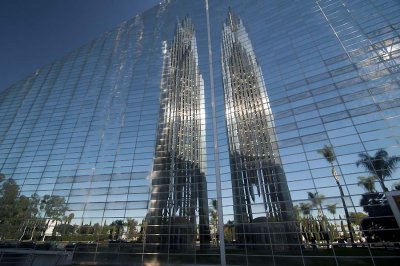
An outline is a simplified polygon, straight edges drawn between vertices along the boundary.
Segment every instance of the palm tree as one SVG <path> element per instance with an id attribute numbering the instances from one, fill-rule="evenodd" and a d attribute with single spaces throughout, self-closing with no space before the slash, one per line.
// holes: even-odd
<path id="1" fill-rule="evenodd" d="M 358 177 L 359 180 L 357 184 L 362 187 L 367 191 L 371 193 L 376 192 L 375 187 L 375 180 L 376 180 L 375 176 L 369 176 L 367 177 L 361 176 Z"/>
<path id="2" fill-rule="evenodd" d="M 300 228 L 300 230 L 305 238 L 306 242 L 310 241 L 312 232 L 311 231 L 311 222 L 310 217 L 311 209 L 312 207 L 310 203 L 300 203 L 299 206 L 300 209 L 303 214 L 303 219 L 300 219 L 300 224 L 299 222 Z"/>
<path id="3" fill-rule="evenodd" d="M 336 239 L 337 233 L 336 217 L 335 216 L 337 209 L 337 205 L 336 203 L 334 204 L 326 205 L 326 207 L 329 213 L 331 213 L 333 216 L 333 221 L 334 221 L 333 225 L 329 224 L 328 225 L 330 232 L 331 239 Z"/>
<path id="4" fill-rule="evenodd" d="M 318 150 L 317 152 L 324 157 L 331 167 L 332 176 L 333 176 L 339 189 L 340 194 L 345 213 L 346 218 L 348 227 L 350 234 L 351 242 L 354 243 L 354 240 L 352 232 L 351 222 L 345 200 L 345 196 L 342 187 L 340 183 L 339 177 L 337 173 L 335 168 L 334 163 L 336 160 L 336 156 L 332 145 L 325 145 L 323 148 Z"/>
<path id="5" fill-rule="evenodd" d="M 311 209 L 311 205 L 308 203 L 300 203 L 300 208 L 304 216 L 306 216 L 310 215 Z"/>
<path id="6" fill-rule="evenodd" d="M 377 178 L 384 192 L 387 192 L 388 190 L 384 183 L 385 179 L 390 178 L 392 174 L 396 167 L 396 165 L 400 160 L 400 156 L 391 156 L 383 149 L 381 149 L 376 152 L 374 156 L 371 156 L 367 153 L 360 153 L 359 155 L 360 159 L 356 163 L 357 167 L 361 165 L 374 176 Z"/>
<path id="7" fill-rule="evenodd" d="M 321 217 L 323 216 L 322 212 L 322 208 L 321 206 L 322 202 L 325 198 L 325 196 L 321 194 L 320 196 L 318 193 L 319 192 L 314 193 L 310 192 L 308 192 L 308 197 L 311 202 L 312 205 L 311 206 L 316 208 L 318 212 L 318 216 Z"/>
<path id="8" fill-rule="evenodd" d="M 329 246 L 329 238 L 324 238 L 327 232 L 328 234 L 327 226 L 327 222 L 326 218 L 323 214 L 322 207 L 322 203 L 325 199 L 325 196 L 322 194 L 317 193 L 319 192 L 311 193 L 313 192 L 308 192 L 308 197 L 311 202 L 311 206 L 316 208 L 318 210 L 318 214 L 317 219 L 313 221 L 313 224 L 314 236 L 317 236 L 317 239 L 323 240 L 321 239 L 326 239 Z M 322 233 L 322 235 L 319 234 Z"/>
<path id="9" fill-rule="evenodd" d="M 329 204 L 331 205 L 327 205 L 326 207 L 330 214 L 331 213 L 333 216 L 334 222 L 335 224 L 335 216 L 337 208 L 337 204 Z"/>

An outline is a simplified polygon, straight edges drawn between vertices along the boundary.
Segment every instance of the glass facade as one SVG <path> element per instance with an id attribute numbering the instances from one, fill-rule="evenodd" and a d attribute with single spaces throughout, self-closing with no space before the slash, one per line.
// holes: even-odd
<path id="1" fill-rule="evenodd" d="M 74 250 L 74 263 L 135 264 L 310 265 L 394 265 L 400 259 L 400 240 L 398 199 L 400 192 L 400 54 L 400 3 L 396 0 L 328 0 L 210 1 L 166 0 L 30 75 L 0 94 L 0 171 L 4 176 L 0 184 L 0 245 L 6 246 L 10 240 L 35 241 L 38 249 L 51 242 L 53 249 Z"/>

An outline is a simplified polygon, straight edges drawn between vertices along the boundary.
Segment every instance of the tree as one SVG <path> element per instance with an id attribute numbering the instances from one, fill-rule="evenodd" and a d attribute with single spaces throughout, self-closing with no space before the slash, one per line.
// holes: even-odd
<path id="1" fill-rule="evenodd" d="M 331 239 L 336 239 L 338 231 L 337 233 L 336 223 L 336 219 L 335 215 L 337 210 L 337 204 L 329 204 L 331 205 L 326 205 L 326 207 L 329 213 L 331 213 L 333 215 L 333 219 L 334 221 L 333 225 L 329 223 L 328 222 L 328 226 L 330 233 L 330 235 Z"/>
<path id="2" fill-rule="evenodd" d="M 371 193 L 376 192 L 375 187 L 375 182 L 376 178 L 373 176 L 363 177 L 365 176 L 359 176 L 358 178 L 359 180 L 357 184 L 359 185 L 357 186 L 363 187 L 366 191 Z"/>
<path id="3" fill-rule="evenodd" d="M 307 203 L 300 203 L 300 209 L 302 212 L 304 216 L 309 216 L 311 212 L 311 204 Z"/>
<path id="4" fill-rule="evenodd" d="M 360 204 L 363 208 L 364 211 L 371 217 L 389 216 L 393 215 L 387 200 L 384 194 L 385 193 L 373 192 L 367 192 L 362 195 L 360 200 Z"/>
<path id="5" fill-rule="evenodd" d="M 366 191 L 361 197 L 360 204 L 365 212 L 368 213 L 368 217 L 355 217 L 359 223 L 364 235 L 367 237 L 368 242 L 385 241 L 393 241 L 397 242 L 400 237 L 400 231 L 391 209 L 384 193 L 375 191 L 374 185 L 375 177 L 359 178 L 359 185 L 363 187 Z"/>
<path id="6" fill-rule="evenodd" d="M 139 233 L 137 229 L 138 224 L 140 224 L 136 220 L 132 218 L 128 218 L 127 221 L 127 231 L 128 229 L 127 235 L 128 239 L 132 239 L 135 240 L 139 237 Z"/>
<path id="7" fill-rule="evenodd" d="M 64 215 L 63 220 L 65 224 L 70 224 L 72 220 L 73 220 L 75 215 L 73 214 L 75 213 L 71 213 L 67 216 L 65 216 Z"/>
<path id="8" fill-rule="evenodd" d="M 225 234 L 224 234 L 226 242 L 231 242 L 231 243 L 235 240 L 234 229 L 234 223 L 232 221 L 228 220 L 226 224 L 224 226 L 224 230 Z"/>
<path id="9" fill-rule="evenodd" d="M 94 233 L 94 228 L 91 224 L 91 223 L 87 224 L 83 224 L 79 227 L 78 232 L 79 234 L 84 235 L 93 235 Z"/>
<path id="10" fill-rule="evenodd" d="M 311 206 L 316 208 L 318 212 L 318 216 L 321 217 L 323 216 L 322 209 L 321 205 L 323 201 L 325 198 L 325 196 L 321 194 L 319 196 L 318 192 L 312 193 L 313 192 L 308 192 L 308 197 L 311 202 Z"/>
<path id="11" fill-rule="evenodd" d="M 345 238 L 347 239 L 347 232 L 345 227 L 341 216 L 339 215 L 341 229 L 344 237 Z M 350 233 L 352 232 L 350 231 L 349 231 Z"/>
<path id="12" fill-rule="evenodd" d="M 212 208 L 209 210 L 211 218 L 211 224 L 213 229 L 212 232 L 212 241 L 215 243 L 217 243 L 218 225 L 218 203 L 216 199 L 212 199 L 211 202 Z"/>
<path id="13" fill-rule="evenodd" d="M 313 193 L 312 192 L 308 192 L 308 197 L 311 202 L 311 206 L 314 207 L 318 210 L 318 214 L 317 219 L 313 219 L 313 233 L 314 237 L 318 240 L 325 240 L 329 243 L 329 237 L 328 228 L 327 224 L 328 224 L 327 218 L 323 215 L 322 207 L 322 203 L 325 199 L 324 195 L 317 192 Z"/>
<path id="14" fill-rule="evenodd" d="M 299 206 L 298 205 L 294 205 L 292 211 L 294 220 L 299 221 L 300 221 L 300 212 L 301 210 Z"/>
<path id="15" fill-rule="evenodd" d="M 45 195 L 42 200 L 36 193 L 28 197 L 20 194 L 20 189 L 18 185 L 14 180 L 10 178 L 6 180 L 4 175 L 0 173 L 0 239 L 5 237 L 22 240 L 29 232 L 31 236 L 31 240 L 35 237 L 36 229 L 40 228 L 39 231 L 45 239 L 45 232 L 49 225 L 50 221 L 56 221 L 56 227 L 58 221 L 61 221 L 64 217 L 65 212 L 69 209 L 66 206 L 64 198 L 57 196 L 53 196 Z M 73 214 L 70 214 L 69 218 L 73 219 Z M 54 234 L 58 230 L 53 230 Z"/>
<path id="16" fill-rule="evenodd" d="M 62 197 L 55 195 L 45 195 L 41 201 L 40 206 L 40 210 L 45 213 L 44 214 L 44 218 L 45 217 L 47 221 L 42 229 L 43 236 L 42 241 L 44 241 L 46 236 L 45 233 L 48 228 L 51 221 L 55 221 L 57 226 L 57 222 L 61 221 L 62 217 L 64 217 L 66 211 L 68 211 L 68 208 L 65 203 L 65 199 Z"/>
<path id="17" fill-rule="evenodd" d="M 303 215 L 303 218 L 298 217 L 300 222 L 299 224 L 302 235 L 307 242 L 311 240 L 312 236 L 312 224 L 310 219 L 311 209 L 312 208 L 310 203 L 300 203 L 299 206 L 299 208 Z"/>
<path id="18" fill-rule="evenodd" d="M 94 239 L 100 240 L 99 237 L 101 235 L 101 231 L 102 229 L 100 224 L 99 223 L 95 223 L 93 226 L 93 231 Z"/>
<path id="19" fill-rule="evenodd" d="M 336 221 L 335 216 L 337 208 L 337 204 L 329 204 L 331 205 L 326 205 L 326 207 L 329 213 L 331 213 L 333 216 L 334 222 L 336 225 Z"/>
<path id="20" fill-rule="evenodd" d="M 112 238 L 113 240 L 117 240 L 121 239 L 123 232 L 124 226 L 125 224 L 123 220 L 115 220 L 110 224 L 112 232 L 111 233 Z"/>
<path id="21" fill-rule="evenodd" d="M 18 204 L 21 208 L 23 206 L 19 204 L 19 199 L 18 195 L 19 191 L 19 187 L 13 179 L 4 180 L 3 176 L 3 181 L 0 190 L 0 239 L 7 237 L 15 237 L 11 235 L 18 230 L 19 224 L 23 221 L 19 221 L 20 215 L 19 211 L 16 207 Z"/>
<path id="22" fill-rule="evenodd" d="M 354 244 L 354 239 L 352 231 L 351 221 L 349 215 L 349 214 L 345 200 L 345 196 L 342 187 L 340 183 L 339 177 L 336 171 L 334 163 L 336 160 L 336 155 L 335 153 L 332 145 L 325 145 L 323 148 L 318 150 L 317 152 L 324 157 L 326 161 L 330 164 L 332 176 L 333 176 L 339 189 L 340 194 L 345 213 L 346 218 L 350 236 L 352 244 L 353 242 Z"/>
<path id="23" fill-rule="evenodd" d="M 353 224 L 358 225 L 360 225 L 362 220 L 367 217 L 369 216 L 364 213 L 360 212 L 351 212 L 350 214 L 350 218 Z"/>
<path id="24" fill-rule="evenodd" d="M 335 216 L 337 208 L 337 204 L 329 204 L 331 205 L 326 205 L 328 212 L 332 214 L 335 219 Z"/>
<path id="25" fill-rule="evenodd" d="M 381 149 L 376 152 L 374 156 L 371 156 L 367 153 L 360 153 L 359 155 L 360 159 L 356 163 L 357 167 L 361 166 L 365 168 L 369 172 L 378 180 L 384 192 L 387 192 L 388 190 L 384 183 L 386 179 L 390 178 L 392 174 L 396 167 L 396 165 L 400 160 L 400 156 L 391 156 L 383 149 Z"/>
<path id="26" fill-rule="evenodd" d="M 75 233 L 75 227 L 73 225 L 67 224 L 63 223 L 65 224 L 60 224 L 55 226 L 54 231 L 60 233 L 62 236 L 67 235 L 71 235 Z M 79 229 L 80 231 L 80 228 Z"/>
<path id="27" fill-rule="evenodd" d="M 30 199 L 31 201 L 31 205 L 33 206 L 34 210 L 30 219 L 31 234 L 30 240 L 33 240 L 35 236 L 36 230 L 42 223 L 43 222 L 43 218 L 41 217 L 41 213 L 40 206 L 41 200 L 39 196 L 36 193 L 32 195 Z"/>
<path id="28" fill-rule="evenodd" d="M 30 198 L 23 195 L 19 195 L 19 187 L 13 179 L 9 179 L 5 180 L 4 175 L 1 178 L 0 197 L 0 238 L 4 237 L 22 240 L 27 232 L 35 225 L 35 218 L 39 210 L 38 207 L 39 199 L 35 193 Z"/>
<path id="29" fill-rule="evenodd" d="M 21 228 L 23 228 L 23 231 L 19 239 L 21 241 L 24 237 L 28 228 L 32 228 L 35 224 L 36 220 L 36 217 L 39 211 L 39 200 L 40 202 L 38 195 L 35 193 L 29 198 L 22 196 L 20 196 L 20 204 L 15 208 L 22 210 L 23 212 L 23 221 L 21 224 Z"/>
<path id="30" fill-rule="evenodd" d="M 102 227 L 101 228 L 101 232 L 100 232 L 102 240 L 103 239 L 113 240 L 112 239 L 112 229 L 110 225 L 108 225 L 106 220 L 105 220 Z"/>

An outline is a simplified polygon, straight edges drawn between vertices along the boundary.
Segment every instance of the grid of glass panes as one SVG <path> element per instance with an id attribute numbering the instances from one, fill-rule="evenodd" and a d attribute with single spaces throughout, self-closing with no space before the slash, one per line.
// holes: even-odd
<path id="1" fill-rule="evenodd" d="M 392 194 L 398 190 L 399 170 L 394 170 L 380 183 L 375 172 L 367 171 L 360 162 L 360 154 L 373 156 L 382 149 L 390 156 L 399 156 L 400 36 L 400 5 L 396 0 L 366 1 L 329 0 L 309 1 L 191 1 L 177 0 L 164 2 L 150 10 L 133 18 L 88 44 L 81 47 L 59 60 L 39 70 L 0 94 L 0 168 L 7 178 L 13 178 L 24 196 L 36 194 L 41 198 L 50 195 L 61 197 L 68 210 L 44 232 L 44 239 L 57 239 L 61 248 L 70 241 L 87 243 L 76 245 L 74 261 L 114 261 L 117 252 L 119 261 L 156 261 L 175 263 L 219 264 L 226 257 L 227 264 L 252 265 L 276 265 L 325 263 L 335 265 L 350 265 L 356 260 L 367 265 L 398 260 L 399 235 L 396 222 L 382 193 L 385 186 Z M 196 33 L 199 72 L 204 79 L 205 129 L 205 178 L 207 183 L 210 241 L 209 245 L 199 245 L 198 230 L 186 230 L 181 223 L 172 224 L 182 236 L 191 235 L 191 248 L 146 250 L 146 227 L 151 188 L 151 180 L 159 126 L 163 56 L 163 43 L 173 40 L 177 20 L 186 16 L 192 20 Z M 229 9 L 241 19 L 247 36 L 238 36 L 252 49 L 264 82 L 265 98 L 261 101 L 268 104 L 272 113 L 268 133 L 284 176 L 282 185 L 289 188 L 290 195 L 284 201 L 290 211 L 285 221 L 292 226 L 276 227 L 273 219 L 264 219 L 268 200 L 251 203 L 257 226 L 240 223 L 235 218 L 235 205 L 236 176 L 244 171 L 233 167 L 227 118 L 230 114 L 224 91 L 222 64 L 223 26 L 227 19 Z M 277 234 L 295 235 L 297 239 L 284 245 L 270 240 Z M 335 155 L 332 165 L 319 151 L 330 146 Z M 357 246 L 351 253 L 340 247 L 353 245 L 351 237 Z M 217 198 L 216 183 L 220 178 L 222 197 Z M 35 235 L 27 229 L 25 240 L 32 235 L 41 240 L 40 229 Z M 35 219 L 50 220 L 42 210 Z M 184 239 L 166 233 L 171 242 Z M 72 230 L 61 229 L 60 224 L 72 225 Z M 14 237 L 18 239 L 22 235 L 17 227 Z M 217 136 L 214 136 L 213 118 L 216 122 Z M 380 222 L 381 218 L 391 221 L 387 224 Z M 379 224 L 373 228 L 371 222 Z M 215 95 L 211 95 L 213 85 Z"/>

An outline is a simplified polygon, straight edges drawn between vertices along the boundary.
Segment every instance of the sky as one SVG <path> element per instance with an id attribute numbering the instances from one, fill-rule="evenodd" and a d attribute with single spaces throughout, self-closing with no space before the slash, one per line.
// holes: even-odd
<path id="1" fill-rule="evenodd" d="M 81 46 L 96 38 L 105 32 L 110 30 L 122 22 L 158 4 L 161 0 L 0 0 L 0 92 L 32 73 L 37 69 L 54 61 L 76 48 Z"/>

